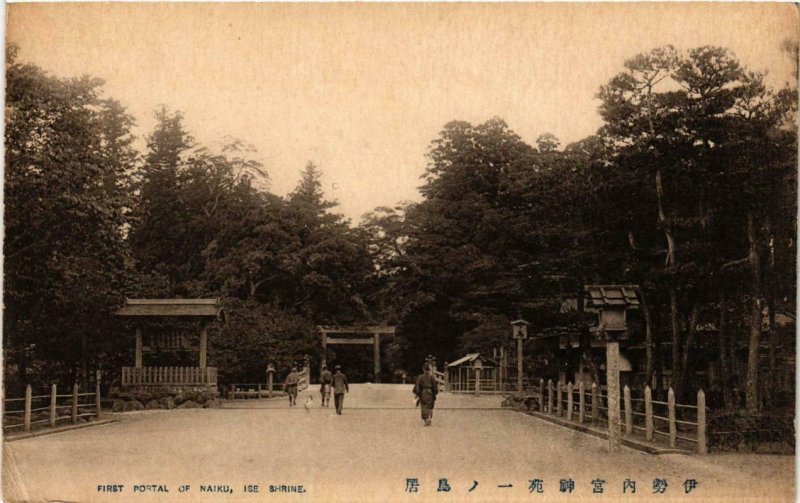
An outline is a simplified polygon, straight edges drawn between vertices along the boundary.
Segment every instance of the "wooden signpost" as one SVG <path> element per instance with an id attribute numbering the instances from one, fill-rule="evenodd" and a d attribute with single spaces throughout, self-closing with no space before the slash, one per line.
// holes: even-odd
<path id="1" fill-rule="evenodd" d="M 517 393 L 523 393 L 523 340 L 527 339 L 527 328 L 529 324 L 527 321 L 520 319 L 515 321 L 511 322 L 512 328 L 512 336 L 517 342 Z"/>

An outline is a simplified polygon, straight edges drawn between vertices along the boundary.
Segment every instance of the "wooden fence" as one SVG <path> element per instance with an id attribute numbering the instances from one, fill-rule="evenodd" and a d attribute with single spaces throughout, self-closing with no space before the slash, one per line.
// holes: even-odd
<path id="1" fill-rule="evenodd" d="M 480 390 L 476 388 L 476 378 L 469 378 L 458 382 L 449 381 L 445 385 L 444 390 L 454 393 L 474 393 L 478 392 L 488 394 L 503 394 L 516 392 L 517 384 L 516 380 L 502 382 L 493 378 L 480 378 Z M 523 378 L 523 388 L 529 391 L 530 385 L 528 378 Z"/>
<path id="2" fill-rule="evenodd" d="M 234 383 L 227 386 L 227 398 L 232 400 L 239 399 L 249 399 L 270 398 L 275 391 L 284 391 L 285 383 L 271 383 Z M 297 373 L 299 377 L 298 386 L 298 393 L 309 387 L 309 380 L 308 371 L 304 370 Z"/>
<path id="3" fill-rule="evenodd" d="M 473 393 L 496 394 L 506 393 L 502 389 L 498 389 L 498 382 L 492 378 L 481 378 L 479 383 L 476 378 L 467 378 L 469 379 L 464 379 L 459 382 L 452 382 L 448 384 L 448 391 L 455 393 Z"/>
<path id="4" fill-rule="evenodd" d="M 621 433 L 628 436 L 642 434 L 647 441 L 667 440 L 670 447 L 678 447 L 679 443 L 692 445 L 698 454 L 705 454 L 707 450 L 707 428 L 705 395 L 702 389 L 697 392 L 697 405 L 677 404 L 673 390 L 669 389 L 667 402 L 653 400 L 650 388 L 646 386 L 643 398 L 633 398 L 629 387 L 625 385 L 622 391 L 621 426 Z M 590 389 L 585 389 L 583 382 L 578 385 L 558 383 L 554 385 L 552 380 L 545 381 L 540 378 L 538 389 L 533 390 L 538 396 L 539 412 L 555 415 L 580 424 L 591 422 L 607 423 L 608 399 L 607 392 L 593 383 Z"/>
<path id="5" fill-rule="evenodd" d="M 59 394 L 55 383 L 51 386 L 49 394 L 39 395 L 33 395 L 31 385 L 26 386 L 25 398 L 3 398 L 3 434 L 17 430 L 28 432 L 35 426 L 42 426 L 56 428 L 60 422 L 68 421 L 73 424 L 77 423 L 79 418 L 94 418 L 98 421 L 101 417 L 101 403 L 100 382 L 98 378 L 94 393 L 87 392 L 81 393 L 77 383 L 73 385 L 71 393 Z"/>
<path id="6" fill-rule="evenodd" d="M 137 386 L 217 386 L 217 367 L 122 367 L 122 376 L 121 381 L 123 387 Z"/>

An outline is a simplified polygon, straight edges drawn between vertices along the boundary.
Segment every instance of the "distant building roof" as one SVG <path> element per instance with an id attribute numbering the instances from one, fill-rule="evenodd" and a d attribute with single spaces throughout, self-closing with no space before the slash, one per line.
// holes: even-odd
<path id="1" fill-rule="evenodd" d="M 186 317 L 192 317 L 219 320 L 224 319 L 224 312 L 218 299 L 126 299 L 125 305 L 116 312 L 116 316 L 133 317 L 165 317 L 169 316 Z"/>
<path id="2" fill-rule="evenodd" d="M 586 285 L 585 290 L 589 296 L 586 300 L 586 307 L 593 308 L 606 308 L 610 307 L 629 308 L 638 308 L 640 305 L 636 292 L 640 288 L 636 285 Z"/>
<path id="3" fill-rule="evenodd" d="M 366 334 L 370 333 L 389 334 L 395 334 L 396 330 L 396 326 L 384 325 L 355 325 L 351 326 L 317 326 L 319 332 L 324 332 L 328 334 Z"/>
<path id="4" fill-rule="evenodd" d="M 480 356 L 480 353 L 471 353 L 453 362 L 448 363 L 447 367 L 456 367 L 465 363 L 471 363 L 480 358 L 482 362 L 486 362 L 496 365 L 496 362 L 489 358 Z"/>

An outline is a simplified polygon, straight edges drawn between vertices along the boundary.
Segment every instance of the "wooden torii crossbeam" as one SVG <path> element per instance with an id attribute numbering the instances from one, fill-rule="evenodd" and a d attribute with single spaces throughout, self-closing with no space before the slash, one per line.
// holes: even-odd
<path id="1" fill-rule="evenodd" d="M 327 346 L 330 344 L 336 344 L 373 345 L 374 379 L 376 383 L 380 383 L 380 343 L 381 335 L 391 335 L 395 334 L 396 326 L 319 326 L 318 329 L 320 334 L 323 351 L 321 362 L 321 367 L 326 366 L 327 360 Z M 340 335 L 340 337 L 329 337 L 329 334 L 333 334 Z M 348 335 L 352 337 L 341 337 Z M 367 334 L 369 337 L 362 337 Z"/>

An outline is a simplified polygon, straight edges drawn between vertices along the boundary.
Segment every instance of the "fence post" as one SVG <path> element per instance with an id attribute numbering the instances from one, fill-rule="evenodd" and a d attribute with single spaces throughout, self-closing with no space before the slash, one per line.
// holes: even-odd
<path id="1" fill-rule="evenodd" d="M 654 436 L 653 413 L 652 392 L 649 386 L 645 386 L 645 416 L 646 438 L 647 441 L 652 441 Z"/>
<path id="2" fill-rule="evenodd" d="M 624 398 L 625 416 L 625 430 L 627 435 L 631 435 L 633 431 L 633 420 L 632 407 L 631 392 L 629 386 L 625 385 L 623 389 Z"/>
<path id="3" fill-rule="evenodd" d="M 705 399 L 705 395 L 702 389 L 699 389 L 697 396 L 697 453 L 702 455 L 707 453 L 706 421 Z"/>
<path id="4" fill-rule="evenodd" d="M 573 414 L 573 385 L 570 381 L 567 385 L 567 420 L 572 422 Z"/>
<path id="5" fill-rule="evenodd" d="M 676 415 L 675 400 L 675 395 L 671 386 L 668 392 L 668 409 L 669 431 L 669 441 L 670 447 L 676 447 L 677 443 Z"/>
<path id="6" fill-rule="evenodd" d="M 57 401 L 57 388 L 56 384 L 52 384 L 51 388 L 50 407 L 49 411 L 50 421 L 50 427 L 55 429 L 56 423 L 57 413 L 56 409 Z"/>
<path id="7" fill-rule="evenodd" d="M 96 374 L 96 379 L 95 398 L 96 412 L 97 420 L 100 420 L 101 416 L 101 392 L 100 388 L 101 376 L 101 371 L 97 369 Z"/>
<path id="8" fill-rule="evenodd" d="M 76 381 L 73 385 L 72 404 L 72 423 L 77 423 L 78 407 L 78 384 Z"/>
<path id="9" fill-rule="evenodd" d="M 559 379 L 556 386 L 556 408 L 557 416 L 560 417 L 563 415 L 562 406 L 562 393 L 563 385 Z"/>
<path id="10" fill-rule="evenodd" d="M 32 394 L 32 389 L 30 385 L 27 385 L 25 395 L 24 423 L 24 431 L 30 431 L 31 425 L 31 416 Z"/>
<path id="11" fill-rule="evenodd" d="M 598 389 L 597 385 L 594 381 L 592 384 L 592 421 L 595 422 L 599 419 L 598 411 L 599 411 L 598 407 L 599 397 Z"/>
<path id="12" fill-rule="evenodd" d="M 579 392 L 579 422 L 580 424 L 584 423 L 585 417 L 585 395 L 584 382 L 581 374 L 581 380 L 578 386 Z"/>
<path id="13" fill-rule="evenodd" d="M 553 400 L 553 388 L 552 379 L 548 379 L 548 407 L 547 411 L 550 415 L 554 413 Z"/>
<path id="14" fill-rule="evenodd" d="M 544 381 L 541 377 L 539 383 L 539 410 L 540 412 L 544 412 L 545 408 L 544 401 Z"/>

